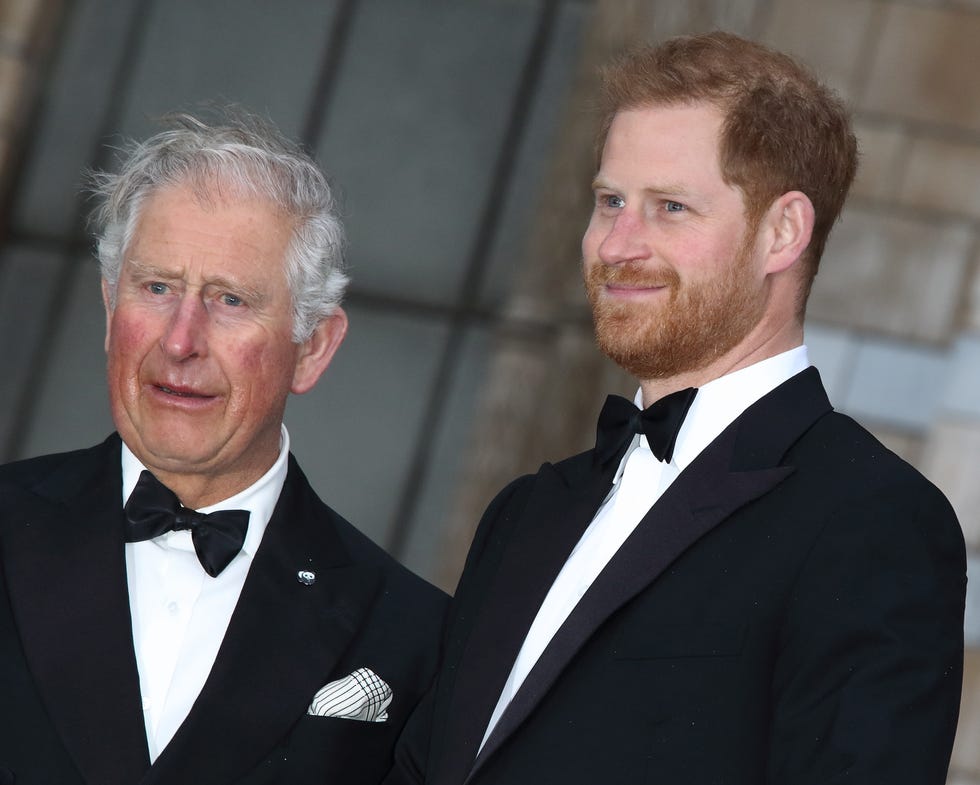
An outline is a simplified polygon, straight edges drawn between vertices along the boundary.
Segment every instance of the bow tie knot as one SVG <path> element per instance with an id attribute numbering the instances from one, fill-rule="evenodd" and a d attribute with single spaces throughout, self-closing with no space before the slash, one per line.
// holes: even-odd
<path id="1" fill-rule="evenodd" d="M 222 572 L 240 551 L 245 539 L 250 513 L 246 510 L 225 510 L 203 513 L 184 507 L 174 493 L 160 482 L 150 471 L 144 469 L 123 510 L 127 521 L 126 542 L 147 541 L 170 531 L 190 530 L 195 552 L 203 568 L 212 578 Z"/>
<path id="2" fill-rule="evenodd" d="M 211 523 L 217 520 L 211 517 L 217 515 L 221 516 L 221 512 L 246 512 L 244 511 L 220 511 L 217 513 L 205 514 L 182 506 L 173 513 L 173 523 L 172 530 L 177 531 L 189 530 L 193 531 L 207 523 Z"/>
<path id="3" fill-rule="evenodd" d="M 697 392 L 696 388 L 688 388 L 667 395 L 641 411 L 631 401 L 616 395 L 608 396 L 599 417 L 595 451 L 600 464 L 605 464 L 614 458 L 620 460 L 636 433 L 645 435 L 652 452 L 660 461 L 670 462 L 680 429 Z"/>

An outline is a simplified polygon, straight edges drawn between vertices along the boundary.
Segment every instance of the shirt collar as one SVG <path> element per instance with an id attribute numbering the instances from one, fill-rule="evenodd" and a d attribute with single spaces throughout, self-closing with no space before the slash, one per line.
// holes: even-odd
<path id="1" fill-rule="evenodd" d="M 729 425 L 750 406 L 784 382 L 810 366 L 806 345 L 801 345 L 792 349 L 715 379 L 700 387 L 678 433 L 671 462 L 681 472 Z M 642 390 L 638 390 L 633 400 L 642 409 Z M 644 439 L 641 446 L 648 449 Z M 638 436 L 634 443 L 640 441 Z"/>
<path id="2" fill-rule="evenodd" d="M 250 511 L 249 524 L 242 550 L 252 557 L 257 549 L 276 505 L 287 476 L 290 442 L 287 428 L 282 423 L 279 455 L 270 469 L 253 484 L 233 496 L 198 510 L 204 514 L 227 509 L 242 509 Z M 123 442 L 121 464 L 122 470 L 123 506 L 127 501 L 137 483 L 140 473 L 146 468 Z"/>
<path id="3" fill-rule="evenodd" d="M 700 387 L 692 405 L 678 434 L 673 460 L 681 471 L 685 468 L 726 428 L 749 407 L 781 384 L 809 366 L 808 354 L 805 344 L 718 378 Z"/>

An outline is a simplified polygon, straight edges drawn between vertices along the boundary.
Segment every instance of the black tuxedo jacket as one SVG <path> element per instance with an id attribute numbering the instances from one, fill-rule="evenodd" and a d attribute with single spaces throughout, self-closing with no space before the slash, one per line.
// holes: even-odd
<path id="1" fill-rule="evenodd" d="M 531 621 L 562 565 L 609 490 L 615 465 L 599 470 L 590 451 L 511 483 L 490 505 L 478 530 L 450 613 L 445 660 L 435 687 L 406 728 L 390 781 L 450 785 L 612 783 L 671 785 L 796 785 L 837 784 L 941 785 L 944 781 L 957 718 L 962 664 L 965 553 L 961 530 L 944 496 L 849 418 L 833 413 L 815 369 L 807 369 L 756 403 L 723 432 L 674 482 L 595 581 L 537 662 L 479 755 L 478 744 Z"/>
<path id="2" fill-rule="evenodd" d="M 152 766 L 148 759 L 126 584 L 119 439 L 115 435 L 94 449 L 19 462 L 0 468 L 0 782 L 21 785 L 223 785 L 227 783 L 377 783 L 390 765 L 394 739 L 434 674 L 446 597 L 404 569 L 319 500 L 291 456 L 287 480 L 250 570 L 213 668 L 186 721 Z M 376 723 L 306 715 L 307 709 L 318 688 L 361 667 L 371 668 L 393 688 L 388 721 Z M 313 570 L 316 581 L 307 587 L 296 579 L 298 570 Z"/>

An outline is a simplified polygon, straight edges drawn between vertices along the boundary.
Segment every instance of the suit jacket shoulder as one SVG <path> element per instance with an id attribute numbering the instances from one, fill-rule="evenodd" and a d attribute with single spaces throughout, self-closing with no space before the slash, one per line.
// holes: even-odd
<path id="1" fill-rule="evenodd" d="M 794 476 L 788 481 L 790 490 L 804 503 L 799 504 L 802 514 L 824 517 L 829 532 L 836 526 L 845 525 L 896 546 L 932 543 L 940 543 L 949 550 L 950 558 L 964 549 L 963 535 L 952 506 L 941 491 L 915 468 L 885 446 L 863 427 L 848 416 L 833 412 L 819 419 L 787 452 L 783 462 L 794 466 Z"/>
<path id="2" fill-rule="evenodd" d="M 99 444 L 88 448 L 50 454 L 23 459 L 0 466 L 0 485 L 21 488 L 45 498 L 69 498 L 84 491 L 97 479 L 107 475 L 118 476 L 121 444 L 118 434 L 113 433 Z"/>

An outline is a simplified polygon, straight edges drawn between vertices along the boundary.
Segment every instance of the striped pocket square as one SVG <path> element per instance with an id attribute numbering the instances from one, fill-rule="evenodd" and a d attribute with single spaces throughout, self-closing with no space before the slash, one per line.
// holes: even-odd
<path id="1" fill-rule="evenodd" d="M 316 693 L 308 710 L 309 715 L 341 718 L 372 722 L 384 722 L 388 719 L 387 709 L 391 702 L 393 695 L 390 686 L 369 668 L 360 668 L 344 678 L 328 683 Z"/>

